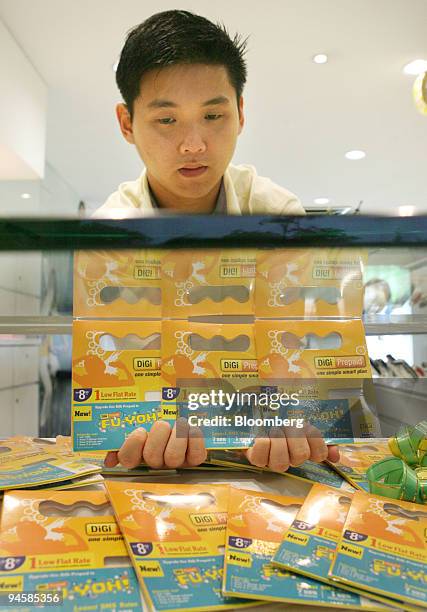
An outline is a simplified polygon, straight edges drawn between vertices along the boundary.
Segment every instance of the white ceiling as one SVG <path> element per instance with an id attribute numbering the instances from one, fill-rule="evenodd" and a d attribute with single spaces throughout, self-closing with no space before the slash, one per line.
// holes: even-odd
<path id="1" fill-rule="evenodd" d="M 0 16 L 49 87 L 47 159 L 88 203 L 99 204 L 124 180 L 136 178 L 142 168 L 135 152 L 121 137 L 115 120 L 114 107 L 119 98 L 112 67 L 120 51 L 127 30 L 155 12 L 172 8 L 188 9 L 214 20 L 222 20 L 230 30 L 250 36 L 248 59 L 249 77 L 245 92 L 247 122 L 236 151 L 235 163 L 253 163 L 259 171 L 298 194 L 306 205 L 312 205 L 314 197 L 329 196 L 333 205 L 355 205 L 363 199 L 362 212 L 396 213 L 397 206 L 412 205 L 420 212 L 427 212 L 427 118 L 416 111 L 411 96 L 413 78 L 402 74 L 402 66 L 415 58 L 427 58 L 427 0 L 250 0 L 182 1 L 178 4 L 159 0 L 0 0 Z M 350 149 L 364 149 L 368 156 L 357 163 L 345 160 L 344 153 Z M 315 65 L 311 60 L 313 54 L 327 52 L 331 60 L 325 65 Z"/>

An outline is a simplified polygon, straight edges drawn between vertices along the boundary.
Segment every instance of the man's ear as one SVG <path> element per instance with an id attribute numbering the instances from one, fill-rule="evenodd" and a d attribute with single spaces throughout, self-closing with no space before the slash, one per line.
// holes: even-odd
<path id="1" fill-rule="evenodd" d="M 241 96 L 239 100 L 238 108 L 239 110 L 239 129 L 238 133 L 240 134 L 241 133 L 244 126 L 245 121 L 244 110 L 244 103 L 243 96 Z"/>
<path id="2" fill-rule="evenodd" d="M 116 114 L 120 127 L 123 136 L 128 143 L 134 144 L 134 138 L 133 133 L 132 122 L 130 114 L 127 106 L 123 103 L 119 103 L 116 107 Z"/>

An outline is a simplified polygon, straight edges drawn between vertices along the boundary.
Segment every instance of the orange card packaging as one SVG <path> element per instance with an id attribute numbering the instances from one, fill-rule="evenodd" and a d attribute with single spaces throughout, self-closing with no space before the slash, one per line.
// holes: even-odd
<path id="1" fill-rule="evenodd" d="M 160 278 L 161 260 L 162 252 L 157 250 L 113 250 L 111 251 L 80 251 L 76 253 L 74 263 L 74 287 L 73 316 L 85 318 L 161 318 L 161 291 Z"/>
<path id="2" fill-rule="evenodd" d="M 204 315 L 254 315 L 255 251 L 247 249 L 205 249 L 203 250 L 174 250 L 165 253 L 162 263 L 162 288 L 164 300 L 163 313 L 165 317 L 183 319 L 191 316 Z"/>
<path id="3" fill-rule="evenodd" d="M 15 594 L 14 605 L 25 611 L 30 603 L 49 609 L 71 612 L 89 609 L 94 612 L 105 610 L 140 610 L 142 605 L 140 589 L 111 507 L 103 491 L 65 491 L 47 492 L 13 491 L 4 495 L 0 541 L 0 596 L 6 592 Z"/>
<path id="4" fill-rule="evenodd" d="M 68 456 L 64 454 L 60 454 L 54 445 L 48 445 L 40 443 L 30 437 L 17 437 L 3 440 L 0 446 L 0 491 L 11 489 L 17 489 L 50 485 L 54 483 L 69 482 L 74 479 L 99 473 L 100 469 L 97 465 L 83 460 L 76 456 Z"/>
<path id="5" fill-rule="evenodd" d="M 359 249 L 336 248 L 320 249 L 293 248 L 289 249 L 259 250 L 257 254 L 255 306 L 257 318 L 333 317 L 346 318 L 361 317 L 363 304 L 363 267 L 367 259 L 367 254 Z"/>
<path id="6" fill-rule="evenodd" d="M 172 492 L 170 484 L 126 483 L 107 481 L 107 490 L 145 597 L 149 607 L 158 611 L 166 610 L 170 612 L 181 610 L 196 611 L 230 609 L 245 603 L 235 598 L 224 597 L 221 592 L 229 487 L 218 485 L 174 485 Z"/>
<path id="7" fill-rule="evenodd" d="M 424 505 L 376 496 L 358 490 L 354 495 L 338 546 L 337 551 L 329 576 L 334 580 L 379 594 L 396 600 L 396 605 L 401 605 L 402 601 L 427 608 L 427 511 Z"/>
<path id="8" fill-rule="evenodd" d="M 328 583 L 332 582 L 327 577 L 351 502 L 352 494 L 320 484 L 314 484 L 292 523 L 284 534 L 283 539 L 274 557 L 274 562 L 284 568 Z"/>
<path id="9" fill-rule="evenodd" d="M 72 424 L 73 447 L 75 451 L 112 450 L 119 449 L 128 435 L 138 427 L 143 427 L 148 430 L 156 420 L 162 417 L 160 406 L 161 393 L 160 372 L 161 346 L 160 348 L 161 328 L 159 321 L 86 321 L 80 320 L 73 323 L 73 362 L 72 373 L 73 385 Z"/>
<path id="10" fill-rule="evenodd" d="M 254 397 L 249 393 L 258 386 L 258 378 L 253 325 L 245 324 L 210 324 L 181 321 L 164 321 L 162 328 L 163 337 L 162 352 L 162 403 L 164 416 L 176 414 L 187 419 L 190 425 L 199 427 L 204 434 L 206 448 L 247 448 L 251 444 L 252 427 L 243 419 L 238 419 L 248 408 L 248 402 Z"/>
<path id="11" fill-rule="evenodd" d="M 257 492 L 232 488 L 230 496 L 228 516 L 223 592 L 228 595 L 232 595 L 254 599 L 262 599 L 268 601 L 304 604 L 312 606 L 323 606 L 329 609 L 342 608 L 372 610 L 384 608 L 359 596 L 309 578 L 298 576 L 274 565 L 273 558 L 285 532 L 292 523 L 301 507 L 303 499 L 262 492 Z"/>
<path id="12" fill-rule="evenodd" d="M 259 377 L 264 384 L 293 398 L 296 392 L 297 401 L 287 409 L 287 416 L 300 417 L 318 428 L 329 442 L 352 441 L 353 437 L 367 437 L 379 434 L 379 426 L 374 407 L 366 400 L 365 389 L 371 382 L 371 373 L 363 327 L 360 320 L 264 320 L 255 322 L 255 330 Z"/>

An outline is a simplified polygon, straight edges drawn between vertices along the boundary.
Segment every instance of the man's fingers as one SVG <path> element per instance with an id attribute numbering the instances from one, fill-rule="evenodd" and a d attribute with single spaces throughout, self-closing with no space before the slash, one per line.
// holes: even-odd
<path id="1" fill-rule="evenodd" d="M 290 465 L 294 466 L 298 466 L 300 465 L 310 458 L 311 453 L 309 444 L 306 437 L 302 435 L 296 435 L 293 431 L 288 428 L 285 428 L 285 431 L 287 439 L 288 448 Z"/>
<path id="2" fill-rule="evenodd" d="M 270 445 L 270 438 L 257 438 L 254 443 L 253 446 L 246 451 L 246 455 L 250 463 L 258 467 L 266 467 L 269 461 Z"/>
<path id="3" fill-rule="evenodd" d="M 188 434 L 189 428 L 187 420 L 181 417 L 176 421 L 169 438 L 164 454 L 164 462 L 165 466 L 174 469 L 181 466 L 184 462 L 186 457 L 188 441 Z"/>
<path id="4" fill-rule="evenodd" d="M 310 450 L 310 455 L 309 459 L 315 462 L 320 463 L 326 460 L 328 456 L 328 449 L 325 443 L 321 433 L 318 429 L 313 426 L 309 425 L 306 428 L 306 432 L 307 440 Z"/>
<path id="5" fill-rule="evenodd" d="M 270 433 L 270 449 L 268 467 L 273 470 L 279 472 L 285 472 L 289 467 L 289 457 L 287 441 L 286 437 L 282 429 L 278 428 L 274 428 Z"/>
<path id="6" fill-rule="evenodd" d="M 142 455 L 144 460 L 151 468 L 160 469 L 164 466 L 164 454 L 172 431 L 170 425 L 165 421 L 157 421 L 151 429 L 144 446 Z"/>
<path id="7" fill-rule="evenodd" d="M 191 467 L 199 465 L 205 461 L 207 457 L 207 453 L 203 434 L 200 428 L 196 427 L 190 427 L 188 435 L 188 444 L 186 458 L 186 466 Z"/>
<path id="8" fill-rule="evenodd" d="M 125 441 L 117 454 L 118 462 L 124 467 L 129 468 L 133 468 L 137 466 L 141 463 L 143 450 L 147 439 L 147 432 L 142 427 L 132 432 Z"/>
<path id="9" fill-rule="evenodd" d="M 328 454 L 327 459 L 332 462 L 335 463 L 339 461 L 340 457 L 339 449 L 338 446 L 331 445 L 333 446 L 327 446 L 328 450 Z"/>
<path id="10" fill-rule="evenodd" d="M 118 451 L 109 451 L 106 456 L 104 460 L 104 463 L 105 467 L 111 468 L 116 466 L 119 462 L 118 457 Z"/>

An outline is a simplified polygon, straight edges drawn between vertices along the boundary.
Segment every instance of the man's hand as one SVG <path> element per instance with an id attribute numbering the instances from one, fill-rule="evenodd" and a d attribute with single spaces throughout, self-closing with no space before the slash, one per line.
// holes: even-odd
<path id="1" fill-rule="evenodd" d="M 246 451 L 246 456 L 250 463 L 258 467 L 265 467 L 278 472 L 284 472 L 291 466 L 298 466 L 308 460 L 319 463 L 327 459 L 332 462 L 339 462 L 339 451 L 337 446 L 327 446 L 318 429 L 308 425 L 304 430 L 300 430 L 297 434 L 293 428 L 276 428 L 272 429 L 268 438 L 257 438 L 252 447 Z"/>
<path id="2" fill-rule="evenodd" d="M 119 451 L 109 451 L 104 462 L 106 467 L 114 467 L 119 463 L 126 468 L 135 468 L 143 462 L 153 469 L 187 467 L 194 467 L 206 461 L 207 454 L 202 433 L 198 428 L 189 426 L 185 419 L 179 419 L 172 430 L 167 421 L 157 421 L 148 433 L 142 428 L 137 429 L 129 435 Z M 177 435 L 177 425 L 179 430 L 179 435 Z"/>

